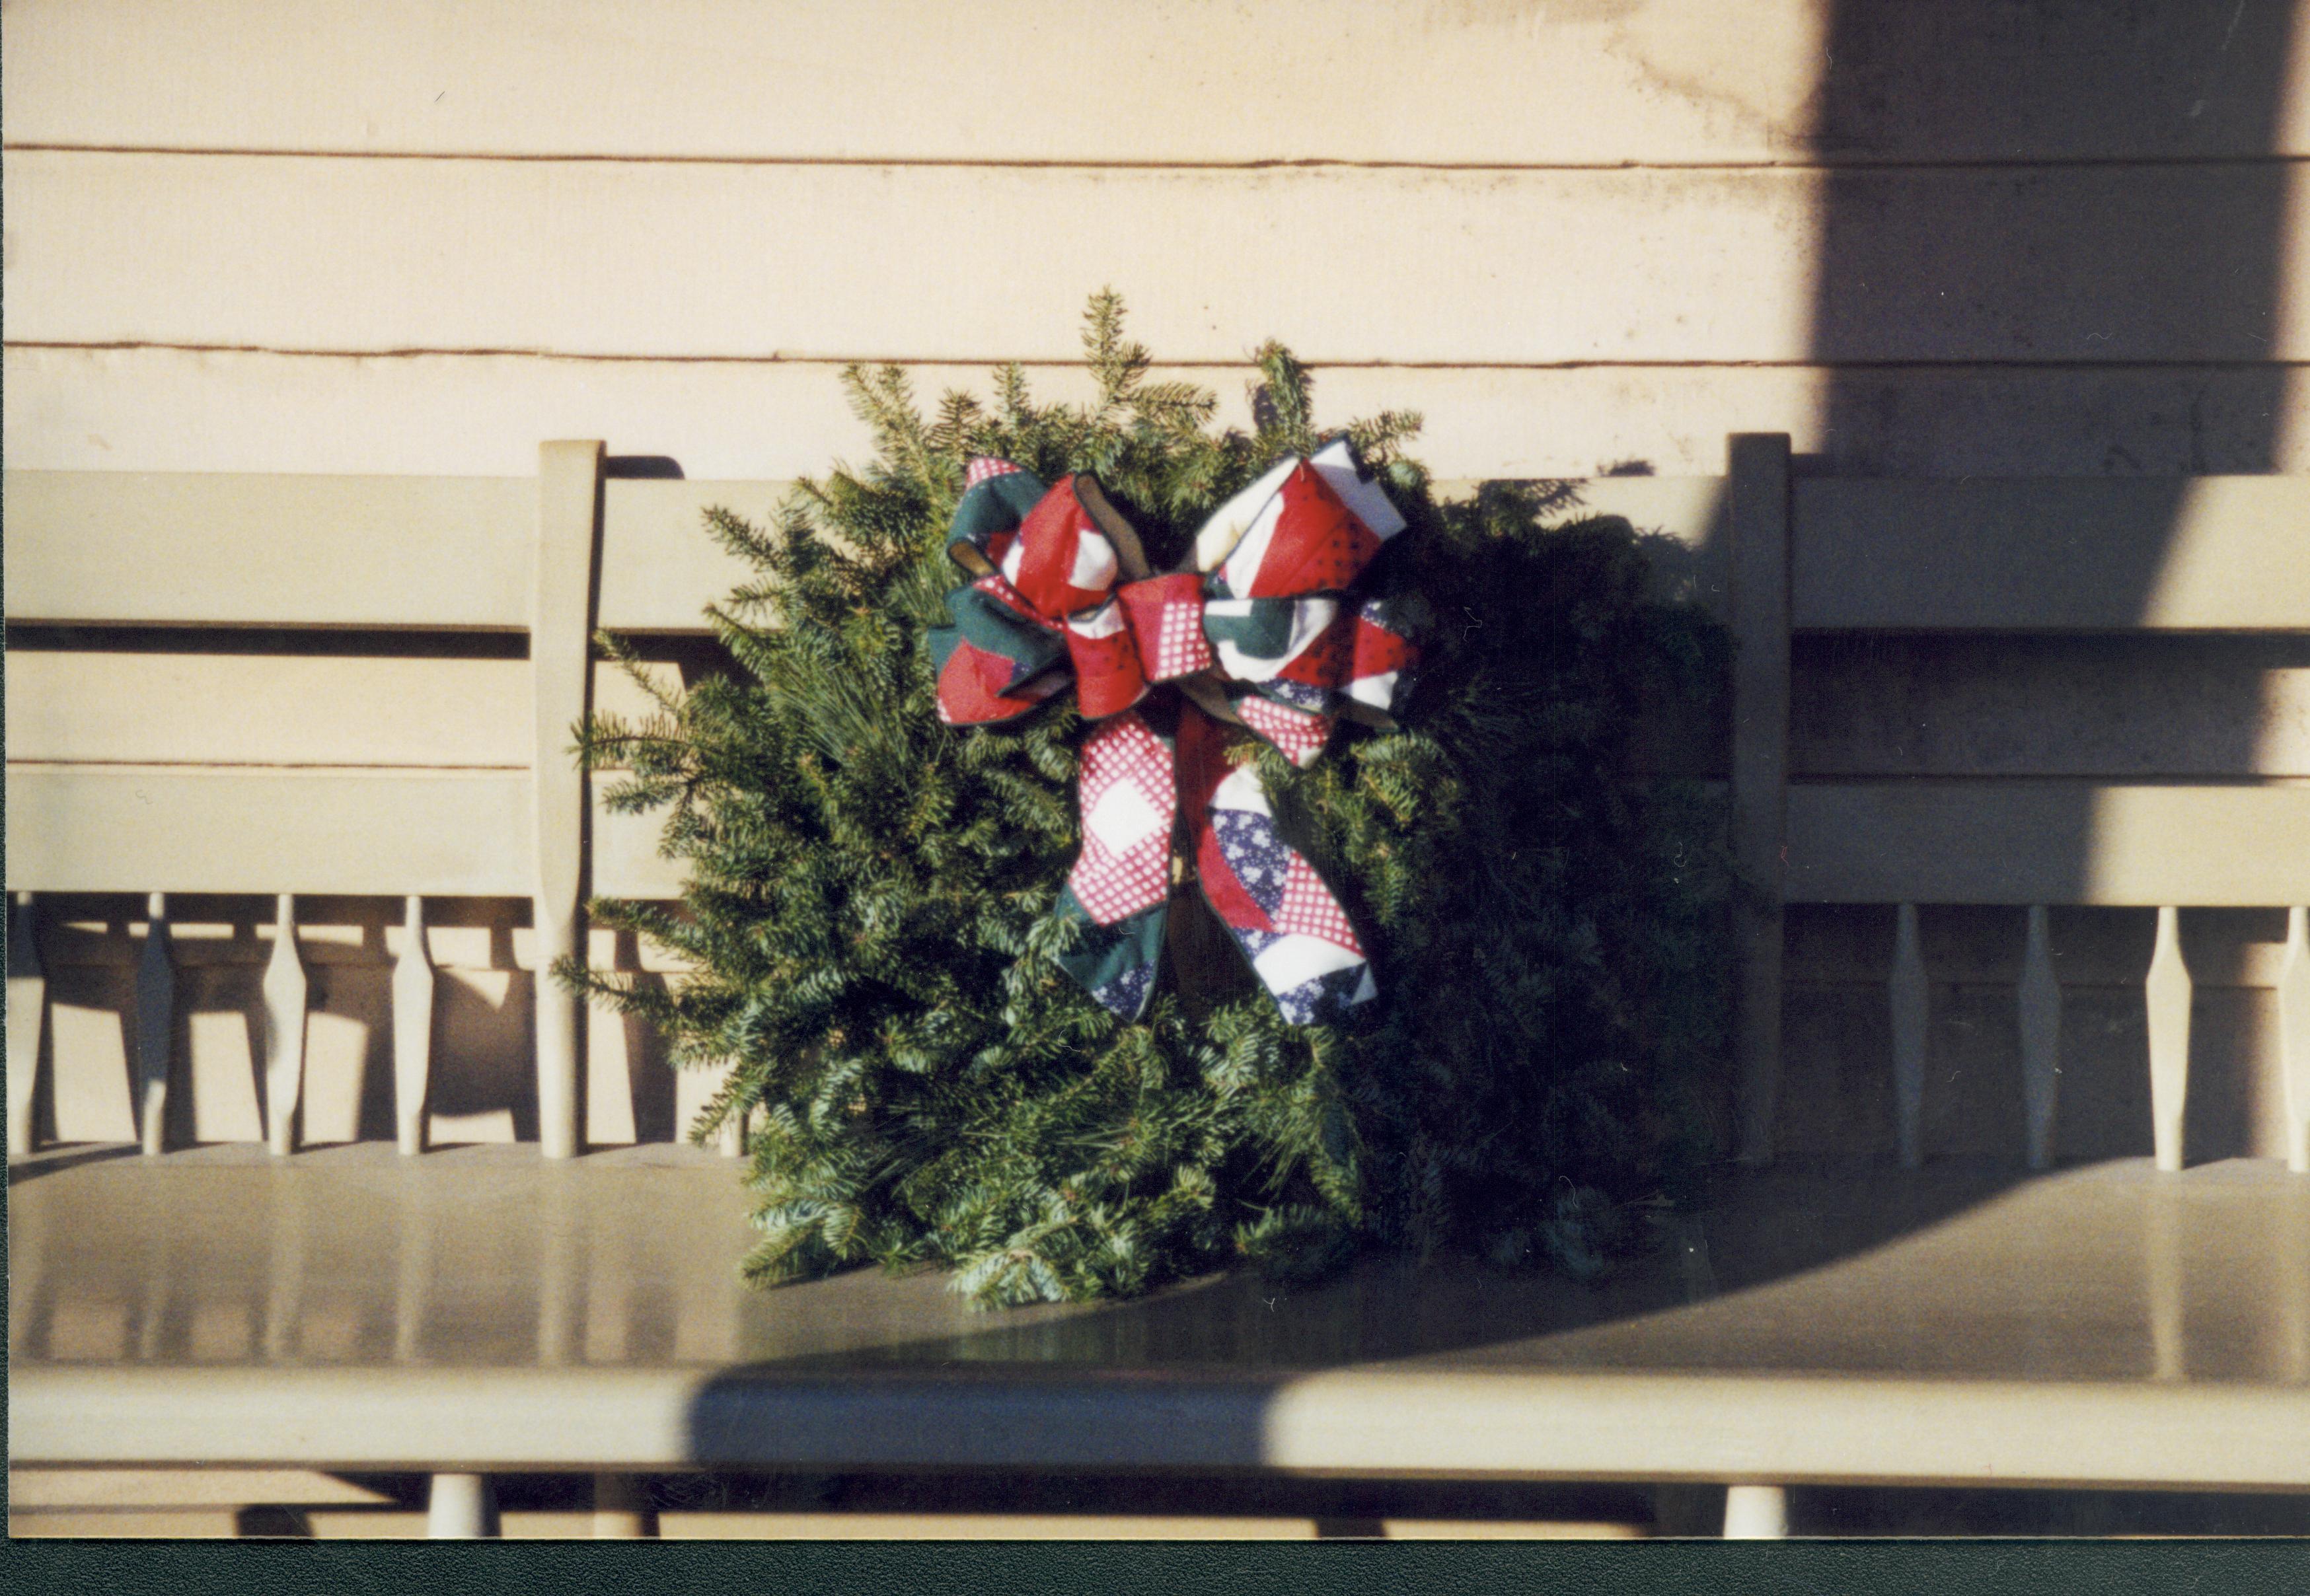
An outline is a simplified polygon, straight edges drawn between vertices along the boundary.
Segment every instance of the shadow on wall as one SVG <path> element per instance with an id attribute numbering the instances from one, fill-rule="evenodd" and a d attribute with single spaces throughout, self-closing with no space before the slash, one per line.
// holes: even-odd
<path id="1" fill-rule="evenodd" d="M 1839 0 L 1831 8 L 1811 143 L 1825 162 L 1811 357 L 1834 369 L 1822 421 L 1825 464 L 1847 474 L 1936 474 L 1935 456 L 1961 437 L 1968 457 L 1990 455 L 2002 432 L 2037 452 L 2058 431 L 2094 445 L 2103 473 L 2160 477 L 2272 470 L 2284 374 L 2272 361 L 2289 169 L 2276 155 L 2296 28 L 2296 0 L 1947 0 L 1924 7 Z M 2047 468 L 2026 457 L 1991 472 L 2027 475 Z"/>
<path id="2" fill-rule="evenodd" d="M 2170 554 L 2189 475 L 2271 472 L 2279 460 L 2287 370 L 2277 356 L 2290 168 L 2277 153 L 2298 23 L 2295 0 L 1954 0 L 1923 7 L 1837 0 L 1828 16 L 1811 143 L 1824 163 L 1811 354 L 1827 370 L 1818 454 L 1797 462 L 1800 475 L 2038 474 L 2097 468 L 2163 485 L 2144 514 L 2080 553 L 2144 615 Z M 2280 666 L 2299 666 L 2299 643 L 2240 638 L 1872 635 L 1800 637 L 1794 646 L 1792 777 L 2065 776 L 2080 783 L 2057 828 L 2071 889 L 2089 880 L 2097 837 L 2089 782 L 2231 778 L 2273 771 L 2266 735 Z M 1792 910 L 1787 1056 L 1839 1061 L 1819 1082 L 1785 1075 L 1779 1133 L 1785 1150 L 1823 1152 L 1890 1123 L 1884 967 L 1852 950 L 1890 949 L 1889 909 L 1799 906 Z M 1926 953 L 1936 981 L 1927 1152 L 2019 1156 L 2022 1140 L 2013 995 L 2024 935 L 2019 906 L 1925 908 Z M 2148 1152 L 2146 1054 L 2139 981 L 2149 956 L 2150 910 L 2055 910 L 2054 952 L 2071 1001 L 2064 1056 L 2088 1068 L 2065 1083 L 2059 1146 L 2070 1157 Z M 2221 988 L 2223 969 L 2283 933 L 2281 918 L 2192 912 L 2183 921 L 2201 984 L 2198 1052 L 2215 1055 L 2193 1084 L 2191 1158 L 2272 1152 L 2244 1065 L 2269 1045 L 2266 991 Z"/>

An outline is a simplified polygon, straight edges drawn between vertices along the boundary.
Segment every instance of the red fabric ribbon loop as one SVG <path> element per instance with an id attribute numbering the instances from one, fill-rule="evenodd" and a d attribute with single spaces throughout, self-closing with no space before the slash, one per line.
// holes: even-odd
<path id="1" fill-rule="evenodd" d="M 1175 824 L 1185 819 L 1203 892 L 1290 1022 L 1332 1019 L 1376 994 L 1363 948 L 1336 898 L 1310 863 L 1280 837 L 1255 766 L 1236 764 L 1216 716 L 1239 724 L 1303 766 L 1319 755 L 1340 713 L 1383 721 L 1403 690 L 1415 654 L 1407 633 L 1377 602 L 1355 602 L 1347 591 L 1403 520 L 1340 439 L 1311 458 L 1286 459 L 1219 509 L 1197 533 L 1191 570 L 1151 575 L 1134 533 L 1090 476 L 1067 477 L 1048 490 L 1009 462 L 973 460 L 949 549 L 978 578 L 948 597 L 957 624 L 933 632 L 941 716 L 954 724 L 1011 719 L 1064 690 L 1071 674 L 1082 716 L 1098 724 L 1084 741 L 1078 791 L 1084 843 L 1058 908 L 1084 927 L 1080 947 L 1060 960 L 1109 1010 L 1136 1017 L 1149 999 L 1163 939 Z M 1183 683 L 1177 747 L 1132 712 L 1155 683 Z"/>

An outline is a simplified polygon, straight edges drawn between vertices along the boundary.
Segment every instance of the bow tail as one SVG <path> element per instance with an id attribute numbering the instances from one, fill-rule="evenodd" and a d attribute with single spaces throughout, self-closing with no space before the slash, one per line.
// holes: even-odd
<path id="1" fill-rule="evenodd" d="M 1313 865 L 1281 836 L 1255 765 L 1229 766 L 1225 729 L 1202 710 L 1190 704 L 1182 707 L 1178 744 L 1181 792 L 1203 891 L 1289 1023 L 1299 1025 L 1331 1021 L 1378 994 L 1368 960 L 1342 908 Z"/>
<path id="2" fill-rule="evenodd" d="M 1171 880 L 1170 861 L 1178 794 L 1172 747 L 1133 710 L 1098 723 L 1083 741 L 1079 776 L 1079 802 L 1082 846 L 1058 901 L 1057 914 L 1082 927 L 1074 949 L 1057 960 L 1102 1005 L 1125 1019 L 1135 1019 L 1145 1010 L 1161 955 Z"/>

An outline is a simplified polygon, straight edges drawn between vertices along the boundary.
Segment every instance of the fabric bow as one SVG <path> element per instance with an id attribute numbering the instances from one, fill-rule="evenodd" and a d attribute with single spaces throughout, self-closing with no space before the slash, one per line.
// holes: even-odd
<path id="1" fill-rule="evenodd" d="M 1255 765 L 1231 766 L 1222 722 L 1239 724 L 1303 767 L 1320 755 L 1339 716 L 1384 725 L 1408 688 L 1417 653 L 1403 623 L 1382 600 L 1354 598 L 1350 588 L 1404 521 L 1341 438 L 1309 457 L 1290 456 L 1217 510 L 1199 530 L 1182 571 L 1152 574 L 1136 534 L 1087 473 L 1048 487 L 1008 460 L 974 458 L 950 535 L 949 554 L 975 577 L 947 598 L 954 624 L 931 632 L 941 718 L 951 725 L 1007 721 L 1072 686 L 1090 730 L 1081 748 L 1078 799 L 1084 842 L 1058 906 L 1085 930 L 1061 964 L 1112 1012 L 1136 1019 L 1150 999 L 1164 940 L 1176 822 L 1185 817 L 1200 888 L 1289 1021 L 1300 1025 L 1334 1018 L 1377 994 L 1366 954 L 1337 899 L 1312 865 L 1281 837 Z M 1161 736 L 1137 708 L 1156 685 L 1169 682 L 1181 693 L 1176 740 Z"/>

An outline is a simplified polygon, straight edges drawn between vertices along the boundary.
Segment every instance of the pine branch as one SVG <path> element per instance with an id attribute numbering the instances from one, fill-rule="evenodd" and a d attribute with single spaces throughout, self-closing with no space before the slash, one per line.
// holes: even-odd
<path id="1" fill-rule="evenodd" d="M 649 695 L 644 716 L 596 716 L 576 736 L 617 810 L 664 816 L 662 846 L 688 873 L 681 906 L 597 903 L 595 913 L 689 967 L 678 978 L 557 967 L 557 978 L 659 1028 L 673 1063 L 728 1071 L 690 1133 L 744 1123 L 760 1241 L 741 1267 L 757 1282 L 801 1279 L 863 1261 L 953 1269 L 955 1288 L 981 1305 L 1137 1293 L 1236 1261 L 1307 1280 L 1373 1245 L 1586 1272 L 1634 1243 L 1643 1198 L 1692 1190 L 1713 1133 L 1700 1082 L 1724 1054 L 1730 880 L 1721 802 L 1690 784 L 1623 785 L 1630 731 L 1661 702 L 1722 694 L 1730 646 L 1706 614 L 1648 603 L 1642 538 L 1627 526 L 1582 521 L 1562 485 L 1489 488 L 1470 503 L 1437 505 L 1410 446 L 1420 418 L 1388 411 L 1343 429 L 1410 520 L 1373 579 L 1430 606 L 1428 658 L 1400 730 L 1345 729 L 1312 769 L 1259 756 L 1268 789 L 1367 939 L 1385 995 L 1362 1028 L 1289 1028 L 1263 993 L 1161 990 L 1140 1023 L 1117 1022 L 1053 962 L 1082 932 L 1052 910 L 1081 842 L 1073 785 L 1084 723 L 1066 695 L 1016 723 L 960 733 L 939 724 L 924 635 L 958 578 L 943 541 L 968 455 L 997 454 L 1045 478 L 1095 469 L 1167 565 L 1211 509 L 1285 453 L 1322 442 L 1308 369 L 1279 345 L 1261 349 L 1253 430 L 1215 428 L 1216 398 L 1191 383 L 1156 380 L 1111 291 L 1092 299 L 1082 325 L 1092 403 L 1038 406 L 1016 365 L 995 371 L 989 401 L 949 392 L 925 421 L 902 369 L 849 368 L 842 386 L 873 439 L 873 458 L 800 483 L 767 526 L 715 509 L 705 530 L 752 574 L 708 615 L 727 665 L 675 691 L 614 637 L 602 646 Z"/>

